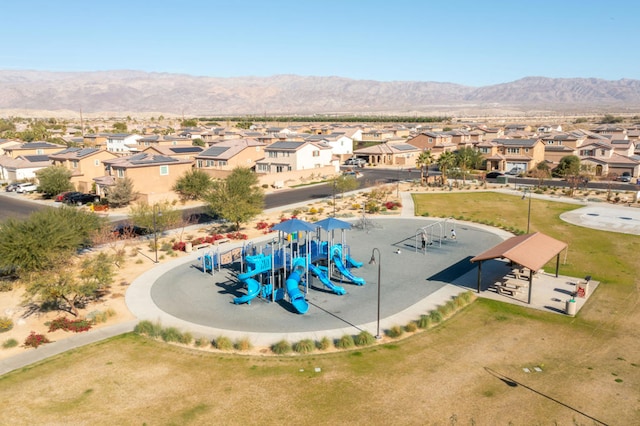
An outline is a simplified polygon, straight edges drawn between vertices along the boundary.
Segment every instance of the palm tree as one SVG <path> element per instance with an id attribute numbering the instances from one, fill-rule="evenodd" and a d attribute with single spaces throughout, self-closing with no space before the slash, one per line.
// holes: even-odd
<path id="1" fill-rule="evenodd" d="M 430 164 L 432 164 L 434 160 L 430 150 L 426 150 L 421 152 L 416 160 L 416 165 L 420 167 L 421 177 L 421 185 L 424 181 L 424 171 L 423 167 L 426 167 L 427 171 Z M 427 174 L 428 177 L 428 171 Z"/>
<path id="2" fill-rule="evenodd" d="M 446 180 L 447 171 L 456 164 L 456 155 L 451 152 L 447 151 L 442 153 L 438 159 L 437 163 L 439 167 L 442 174 L 442 183 L 445 184 Z"/>

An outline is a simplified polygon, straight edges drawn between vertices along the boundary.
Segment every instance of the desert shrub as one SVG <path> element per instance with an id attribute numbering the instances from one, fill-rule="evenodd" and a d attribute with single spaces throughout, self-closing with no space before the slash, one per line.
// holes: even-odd
<path id="1" fill-rule="evenodd" d="M 313 207 L 311 207 L 308 211 L 308 213 L 313 215 L 318 213 L 318 212 L 317 208 Z"/>
<path id="2" fill-rule="evenodd" d="M 467 304 L 471 303 L 471 302 L 473 298 L 473 293 L 470 291 L 466 291 L 462 293 L 457 296 L 464 301 Z"/>
<path id="3" fill-rule="evenodd" d="M 242 351 L 246 351 L 252 349 L 252 345 L 250 341 L 247 337 L 239 339 L 234 343 L 234 348 L 237 350 Z"/>
<path id="4" fill-rule="evenodd" d="M 135 263 L 138 264 L 142 264 L 143 262 L 143 260 L 141 259 L 137 259 Z"/>
<path id="5" fill-rule="evenodd" d="M 427 315 L 421 315 L 418 321 L 417 322 L 417 326 L 422 329 L 427 329 L 430 325 L 431 321 L 429 316 Z"/>
<path id="6" fill-rule="evenodd" d="M 448 304 L 442 304 L 444 305 L 439 305 L 437 308 L 437 310 L 441 313 L 442 317 L 446 317 L 452 313 L 452 310 L 450 305 Z"/>
<path id="7" fill-rule="evenodd" d="M 363 330 L 357 335 L 355 337 L 354 341 L 355 345 L 360 346 L 367 346 L 371 345 L 375 342 L 375 338 L 372 334 L 365 330 Z"/>
<path id="8" fill-rule="evenodd" d="M 417 325 L 415 321 L 412 321 L 407 324 L 406 324 L 404 328 L 406 332 L 415 332 L 417 329 Z"/>
<path id="9" fill-rule="evenodd" d="M 335 346 L 340 349 L 347 349 L 351 348 L 355 346 L 354 338 L 350 335 L 343 335 L 342 337 L 335 342 Z"/>
<path id="10" fill-rule="evenodd" d="M 430 312 L 429 317 L 431 323 L 439 323 L 443 320 L 443 316 L 441 312 L 438 310 L 434 310 Z"/>
<path id="11" fill-rule="evenodd" d="M 192 343 L 194 339 L 192 334 L 189 332 L 183 332 L 182 335 L 182 339 L 181 337 L 180 343 L 187 345 L 191 344 Z"/>
<path id="12" fill-rule="evenodd" d="M 328 350 L 331 346 L 332 344 L 331 339 L 325 336 L 325 337 L 318 341 L 316 345 L 319 350 Z"/>
<path id="13" fill-rule="evenodd" d="M 172 250 L 173 243 L 166 241 L 162 243 L 160 247 L 160 251 L 167 252 Z"/>
<path id="14" fill-rule="evenodd" d="M 212 342 L 216 349 L 227 351 L 233 349 L 234 345 L 230 339 L 224 336 L 220 336 Z"/>
<path id="15" fill-rule="evenodd" d="M 13 320 L 7 317 L 0 317 L 0 333 L 9 331 L 13 328 L 14 324 Z"/>
<path id="16" fill-rule="evenodd" d="M 194 346 L 197 347 L 201 348 L 202 347 L 206 347 L 210 345 L 212 343 L 211 342 L 208 338 L 204 337 L 199 337 L 194 340 Z"/>
<path id="17" fill-rule="evenodd" d="M 182 340 L 182 334 L 177 328 L 173 327 L 166 327 L 168 328 L 163 328 L 160 333 L 160 336 L 164 342 L 173 342 L 180 343 Z"/>
<path id="18" fill-rule="evenodd" d="M 5 340 L 2 345 L 3 349 L 7 349 L 12 348 L 18 346 L 18 342 L 16 339 L 12 338 Z"/>
<path id="19" fill-rule="evenodd" d="M 138 323 L 134 328 L 134 332 L 141 335 L 145 335 L 149 337 L 156 338 L 160 336 L 162 329 L 159 323 L 154 323 L 148 320 L 143 320 Z"/>
<path id="20" fill-rule="evenodd" d="M 451 313 L 455 312 L 456 308 L 456 305 L 454 300 L 453 299 L 449 299 L 445 304 L 449 312 L 450 313 Z"/>
<path id="21" fill-rule="evenodd" d="M 293 350 L 298 353 L 302 353 L 304 354 L 312 352 L 314 349 L 314 342 L 310 339 L 304 339 L 300 341 L 293 344 Z"/>
<path id="22" fill-rule="evenodd" d="M 0 279 L 0 292 L 7 292 L 12 291 L 14 287 L 12 281 L 7 279 Z"/>
<path id="23" fill-rule="evenodd" d="M 50 340 L 45 336 L 41 334 L 36 333 L 35 331 L 31 331 L 31 332 L 24 342 L 22 346 L 36 348 L 44 344 L 49 343 L 50 343 Z"/>
<path id="24" fill-rule="evenodd" d="M 61 329 L 65 331 L 78 332 L 88 331 L 93 326 L 93 321 L 89 319 L 82 319 L 80 318 L 71 320 L 65 317 L 59 317 L 49 322 L 49 332 L 53 332 Z"/>
<path id="25" fill-rule="evenodd" d="M 279 341 L 271 346 L 271 350 L 276 354 L 281 355 L 289 353 L 292 350 L 291 345 L 288 341 L 283 339 Z"/>
<path id="26" fill-rule="evenodd" d="M 403 333 L 403 330 L 401 326 L 396 325 L 389 328 L 391 329 L 385 330 L 385 334 L 389 337 L 394 338 L 400 337 Z"/>

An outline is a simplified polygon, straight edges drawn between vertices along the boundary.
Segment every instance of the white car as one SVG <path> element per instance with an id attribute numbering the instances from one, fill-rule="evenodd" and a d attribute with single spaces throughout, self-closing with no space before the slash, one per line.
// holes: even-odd
<path id="1" fill-rule="evenodd" d="M 25 183 L 23 183 L 18 186 L 16 190 L 17 193 L 31 193 L 36 191 L 38 187 L 34 184 L 29 182 Z"/>

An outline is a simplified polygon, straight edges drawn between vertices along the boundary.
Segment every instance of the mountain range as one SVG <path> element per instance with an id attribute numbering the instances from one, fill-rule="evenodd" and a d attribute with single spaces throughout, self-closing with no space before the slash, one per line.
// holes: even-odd
<path id="1" fill-rule="evenodd" d="M 327 77 L 287 75 L 224 78 L 123 70 L 87 72 L 57 72 L 22 70 L 0 70 L 0 110 L 4 115 L 37 111 L 98 114 L 134 114 L 155 113 L 194 116 L 350 114 L 439 115 L 471 115 L 499 113 L 573 113 L 632 112 L 640 111 L 640 80 L 624 79 L 614 81 L 591 78 L 562 78 L 528 77 L 508 83 L 479 87 L 439 82 L 358 80 L 333 76 Z"/>

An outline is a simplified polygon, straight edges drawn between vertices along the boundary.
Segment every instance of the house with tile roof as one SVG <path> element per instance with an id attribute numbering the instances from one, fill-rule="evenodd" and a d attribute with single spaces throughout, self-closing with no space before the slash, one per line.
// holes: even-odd
<path id="1" fill-rule="evenodd" d="M 504 172 L 508 172 L 515 169 L 525 172 L 536 167 L 537 164 L 545 160 L 545 146 L 541 139 L 537 138 L 535 139 L 493 139 L 491 142 L 497 146 L 497 150 L 490 155 L 484 156 L 486 160 L 486 170 L 495 170 Z"/>
<path id="2" fill-rule="evenodd" d="M 406 143 L 415 147 L 422 151 L 430 151 L 433 158 L 436 160 L 445 152 L 453 152 L 458 148 L 457 144 L 453 142 L 453 138 L 452 135 L 442 132 L 425 131 L 407 140 Z"/>
<path id="3" fill-rule="evenodd" d="M 133 183 L 134 189 L 139 195 L 139 201 L 146 202 L 151 204 L 167 200 L 171 201 L 180 199 L 172 189 L 179 178 L 192 169 L 193 160 L 182 159 L 144 152 L 103 161 L 105 169 L 104 176 L 95 178 L 96 186 L 96 193 L 101 195 L 108 194 L 109 188 L 114 185 L 118 179 L 130 178 Z"/>
<path id="4" fill-rule="evenodd" d="M 66 148 L 66 146 L 52 143 L 45 141 L 33 141 L 4 147 L 4 155 L 14 158 L 21 156 L 32 155 L 48 155 L 62 150 Z"/>
<path id="5" fill-rule="evenodd" d="M 604 142 L 594 142 L 585 144 L 579 148 L 578 154 L 582 164 L 590 168 L 596 177 L 619 176 L 626 172 L 633 177 L 639 177 L 640 169 L 640 161 L 628 155 L 621 155 L 611 144 Z"/>
<path id="6" fill-rule="evenodd" d="M 422 150 L 404 140 L 396 140 L 386 142 L 355 150 L 353 154 L 359 158 L 365 158 L 368 164 L 388 166 L 398 166 L 410 168 L 416 167 L 416 161 Z"/>
<path id="7" fill-rule="evenodd" d="M 118 158 L 117 154 L 105 150 L 100 148 L 92 147 L 83 148 L 77 147 L 70 147 L 50 155 L 48 157 L 52 165 L 64 167 L 72 173 L 70 181 L 79 192 L 92 192 L 95 183 L 94 178 L 104 176 L 104 166 L 103 161 L 111 159 Z"/>
<path id="8" fill-rule="evenodd" d="M 25 154 L 27 155 L 20 155 L 14 158 L 8 155 L 0 156 L 0 180 L 8 182 L 14 182 L 28 180 L 37 180 L 36 172 L 39 170 L 50 166 L 51 164 L 47 155 Z"/>
<path id="9" fill-rule="evenodd" d="M 205 172 L 213 177 L 222 178 L 226 177 L 234 168 L 239 167 L 254 168 L 257 161 L 262 160 L 265 156 L 266 143 L 250 138 L 235 139 L 217 143 L 202 151 L 194 157 L 196 168 Z"/>

